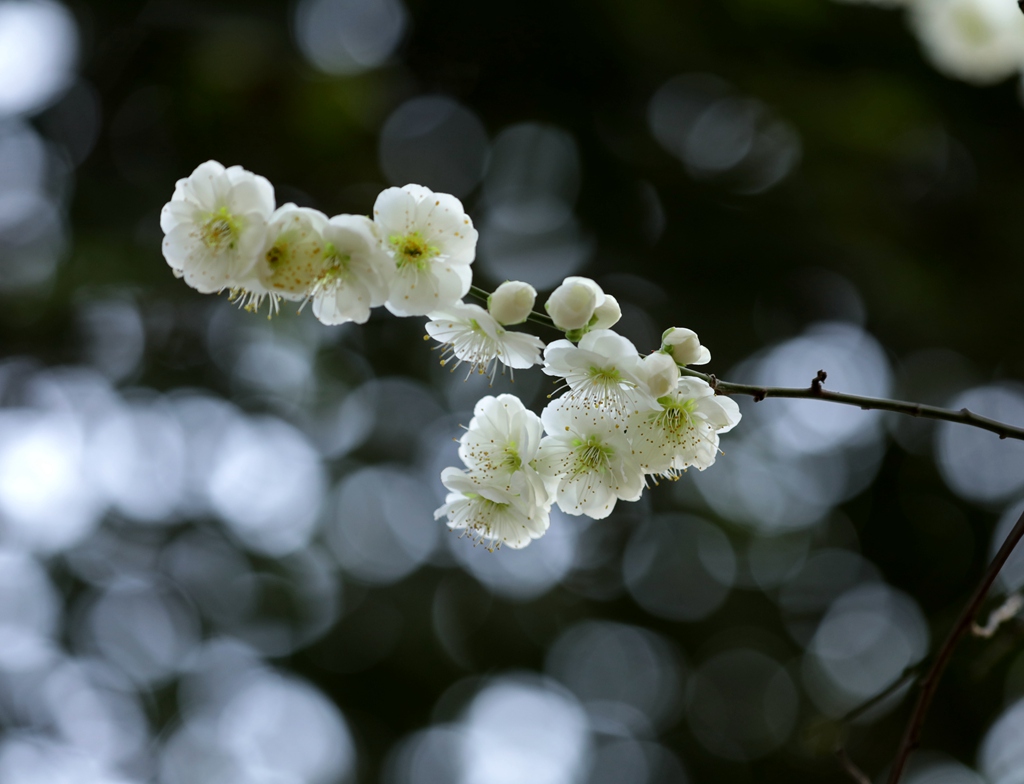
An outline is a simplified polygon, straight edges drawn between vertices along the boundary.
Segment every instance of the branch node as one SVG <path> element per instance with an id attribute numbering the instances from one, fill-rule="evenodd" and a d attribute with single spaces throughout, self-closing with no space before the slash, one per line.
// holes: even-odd
<path id="1" fill-rule="evenodd" d="M 827 373 L 823 370 L 819 370 L 814 379 L 812 379 L 810 388 L 813 394 L 819 395 L 823 392 L 822 385 L 827 377 Z"/>
<path id="2" fill-rule="evenodd" d="M 763 388 L 755 391 L 752 396 L 755 403 L 763 401 L 767 396 L 767 389 Z"/>

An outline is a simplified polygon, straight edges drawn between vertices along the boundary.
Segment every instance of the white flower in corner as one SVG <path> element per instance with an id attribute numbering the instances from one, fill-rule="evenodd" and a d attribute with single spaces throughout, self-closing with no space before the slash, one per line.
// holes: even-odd
<path id="1" fill-rule="evenodd" d="M 625 420 L 616 414 L 594 409 L 581 409 L 568 404 L 562 399 L 547 405 L 541 416 L 547 435 L 542 441 L 534 464 L 539 474 L 545 477 L 554 493 L 557 505 L 563 512 L 573 515 L 586 515 L 595 519 L 607 517 L 613 510 L 617 500 L 634 501 L 639 499 L 645 486 L 644 474 L 625 435 Z"/>
<path id="2" fill-rule="evenodd" d="M 312 306 L 314 315 L 324 324 L 333 325 L 347 322 L 364 323 L 368 320 L 371 308 L 383 305 L 388 295 L 390 282 L 394 275 L 394 266 L 380 248 L 373 222 L 365 216 L 349 215 L 332 216 L 322 231 L 324 243 L 324 258 L 320 273 L 312 287 Z"/>
<path id="3" fill-rule="evenodd" d="M 1024 17 L 1016 3 L 1009 0 L 926 0 L 910 4 L 910 21 L 926 53 L 936 68 L 950 76 L 978 84 L 988 84 L 1000 81 L 1021 70 L 1024 65 Z"/>
<path id="4" fill-rule="evenodd" d="M 532 465 L 538 453 L 539 445 L 544 433 L 541 418 L 525 407 L 518 397 L 508 394 L 486 396 L 477 402 L 472 420 L 460 440 L 459 455 L 463 462 L 472 472 L 509 483 L 514 475 L 521 474 L 527 481 L 529 488 L 529 501 L 534 505 L 549 508 L 551 503 L 545 484 Z"/>
<path id="5" fill-rule="evenodd" d="M 633 344 L 626 338 L 610 330 L 595 330 L 584 335 L 577 346 L 568 340 L 558 340 L 549 344 L 544 353 L 544 373 L 565 379 L 568 390 L 564 398 L 567 402 L 582 407 L 598 407 L 607 411 L 625 414 L 636 409 L 657 408 L 657 404 L 647 391 L 641 361 Z"/>
<path id="6" fill-rule="evenodd" d="M 497 361 L 513 369 L 524 369 L 541 363 L 541 351 L 544 347 L 544 342 L 535 336 L 524 333 L 506 331 L 483 307 L 459 302 L 440 310 L 429 313 L 430 321 L 425 325 L 428 335 L 446 346 L 440 363 L 444 365 L 454 357 L 457 361 L 456 366 L 466 362 L 482 374 L 489 374 L 493 379 Z"/>
<path id="7" fill-rule="evenodd" d="M 472 278 L 470 266 L 474 259 L 478 234 L 459 199 L 447 194 L 435 193 L 420 185 L 407 185 L 403 188 L 390 187 L 379 195 L 374 206 L 373 217 L 384 250 L 391 259 L 395 269 L 385 306 L 397 316 L 423 315 L 457 303 L 469 290 Z"/>
<path id="8" fill-rule="evenodd" d="M 441 481 L 449 491 L 444 505 L 435 511 L 435 520 L 447 516 L 449 527 L 455 530 L 464 530 L 477 541 L 488 545 L 493 550 L 505 545 L 518 550 L 545 533 L 549 524 L 548 510 L 530 504 L 525 492 L 521 492 L 526 480 L 520 476 L 510 485 L 493 481 L 484 476 L 449 467 L 442 472 Z"/>
<path id="9" fill-rule="evenodd" d="M 274 193 L 272 185 L 264 178 L 237 166 L 226 168 L 216 161 L 207 161 L 196 168 L 190 176 L 177 182 L 172 200 L 163 207 L 159 221 L 164 234 L 163 255 L 175 273 L 200 292 L 211 293 L 238 286 L 253 267 L 264 242 L 266 224 L 274 210 Z"/>
<path id="10" fill-rule="evenodd" d="M 675 479 L 690 466 L 702 471 L 714 463 L 719 451 L 719 434 L 728 432 L 741 420 L 741 414 L 737 404 L 730 397 L 716 396 L 709 384 L 701 379 L 690 377 L 683 377 L 678 380 L 677 388 L 670 394 L 657 398 L 662 410 L 635 413 L 629 419 L 629 433 L 633 449 L 645 473 Z"/>

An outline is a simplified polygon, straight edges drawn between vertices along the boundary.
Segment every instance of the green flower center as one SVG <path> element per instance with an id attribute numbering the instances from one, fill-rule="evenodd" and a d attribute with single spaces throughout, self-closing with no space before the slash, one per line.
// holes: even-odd
<path id="1" fill-rule="evenodd" d="M 349 270 L 349 265 L 351 261 L 351 255 L 338 252 L 337 248 L 331 242 L 325 244 L 324 251 L 325 255 L 324 262 L 324 268 L 321 274 L 323 279 L 345 279 Z"/>
<path id="2" fill-rule="evenodd" d="M 499 463 L 500 467 L 513 472 L 519 470 L 523 464 L 522 460 L 516 448 L 517 444 L 514 442 L 510 442 L 501 453 L 501 459 Z"/>
<path id="3" fill-rule="evenodd" d="M 397 268 L 402 269 L 411 265 L 422 271 L 426 270 L 431 259 L 439 255 L 440 249 L 429 244 L 423 237 L 420 232 L 416 231 L 404 236 L 396 235 L 389 236 L 389 243 L 393 251 Z"/>
<path id="4" fill-rule="evenodd" d="M 218 211 L 207 214 L 201 230 L 202 239 L 205 245 L 212 250 L 219 252 L 225 249 L 234 249 L 241 228 L 239 219 L 229 213 L 225 207 L 221 207 Z"/>
<path id="5" fill-rule="evenodd" d="M 467 499 L 475 501 L 480 506 L 479 513 L 474 521 L 475 525 L 490 532 L 491 526 L 488 519 L 492 514 L 501 512 L 511 505 L 507 503 L 501 503 L 493 501 L 479 494 L 471 492 L 465 492 L 464 495 Z"/>
<path id="6" fill-rule="evenodd" d="M 589 378 L 601 384 L 613 385 L 617 385 L 622 381 L 622 377 L 618 370 L 614 367 L 600 368 L 592 365 L 589 369 Z"/>
<path id="7" fill-rule="evenodd" d="M 697 405 L 696 400 L 678 400 L 671 396 L 665 396 L 656 401 L 663 406 L 663 411 L 651 413 L 651 421 L 659 425 L 667 431 L 676 434 L 689 429 L 691 425 L 691 416 L 696 410 Z"/>
<path id="8" fill-rule="evenodd" d="M 602 473 L 610 469 L 610 460 L 614 453 L 613 448 L 603 444 L 598 436 L 590 436 L 585 439 L 576 439 L 572 441 L 576 463 L 574 473 L 580 473 L 593 472 Z"/>

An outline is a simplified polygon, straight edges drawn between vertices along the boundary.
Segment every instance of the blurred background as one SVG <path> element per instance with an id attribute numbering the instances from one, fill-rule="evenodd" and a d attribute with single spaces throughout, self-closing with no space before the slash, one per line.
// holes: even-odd
<path id="1" fill-rule="evenodd" d="M 1024 349 L 1021 341 L 1024 19 L 1013 0 L 920 0 L 867 4 L 796 0 L 578 0 L 484 3 L 465 0 L 0 1 L 0 781 L 4 784 L 685 784 L 689 782 L 842 782 L 837 742 L 875 779 L 890 761 L 910 708 L 906 688 L 850 723 L 843 716 L 917 667 L 941 639 L 1024 502 L 1024 445 L 972 430 L 802 401 L 739 401 L 745 418 L 710 471 L 659 486 L 600 522 L 554 515 L 549 534 L 523 551 L 486 552 L 432 520 L 445 492 L 438 479 L 479 396 L 513 390 L 538 411 L 552 385 L 538 370 L 494 384 L 441 370 L 418 321 L 378 314 L 365 326 L 326 327 L 289 307 L 272 322 L 186 288 L 161 259 L 158 213 L 179 178 L 210 157 L 269 177 L 281 202 L 366 214 L 381 188 L 413 182 L 460 196 L 481 232 L 475 282 L 488 287 L 513 277 L 548 291 L 567 274 L 589 274 L 623 304 L 621 331 L 648 352 L 668 325 L 694 328 L 714 354 L 709 370 L 728 380 L 805 386 L 821 367 L 831 389 L 961 407 L 1024 424 Z M 907 781 L 917 784 L 1020 784 L 1024 760 L 1024 624 L 1015 619 L 989 640 L 966 640 L 940 689 Z M 1024 553 L 1007 566 L 993 601 L 1024 586 Z"/>

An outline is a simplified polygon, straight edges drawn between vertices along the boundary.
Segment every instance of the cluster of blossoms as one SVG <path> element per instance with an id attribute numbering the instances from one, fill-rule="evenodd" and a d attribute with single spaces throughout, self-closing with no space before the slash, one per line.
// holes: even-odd
<path id="1" fill-rule="evenodd" d="M 650 481 L 674 479 L 691 466 L 703 471 L 717 459 L 720 435 L 737 425 L 741 415 L 734 400 L 717 395 L 704 379 L 681 373 L 680 367 L 709 363 L 711 355 L 691 329 L 667 329 L 658 350 L 642 357 L 631 342 L 611 329 L 622 316 L 617 301 L 587 277 L 568 277 L 547 297 L 545 316 L 534 311 L 537 293 L 527 282 L 506 281 L 487 297 L 487 308 L 461 301 L 470 292 L 477 234 L 459 199 L 416 185 L 387 189 L 378 196 L 371 216 L 327 215 L 291 204 L 276 207 L 270 182 L 237 166 L 226 169 L 211 160 L 180 181 L 161 216 L 164 256 L 176 274 L 202 293 L 228 291 L 245 308 L 257 311 L 265 300 L 274 312 L 282 299 L 311 303 L 315 316 L 325 324 L 365 323 L 372 308 L 382 305 L 396 316 L 427 316 L 426 333 L 444 347 L 441 361 L 494 377 L 499 365 L 514 370 L 540 365 L 563 392 L 537 415 L 513 395 L 488 396 L 479 401 L 458 446 L 464 468 L 448 467 L 440 476 L 449 496 L 435 515 L 491 547 L 523 547 L 546 531 L 553 504 L 567 514 L 607 518 L 618 500 L 636 501 Z M 547 344 L 534 335 L 505 328 L 537 319 L 566 335 Z"/>

